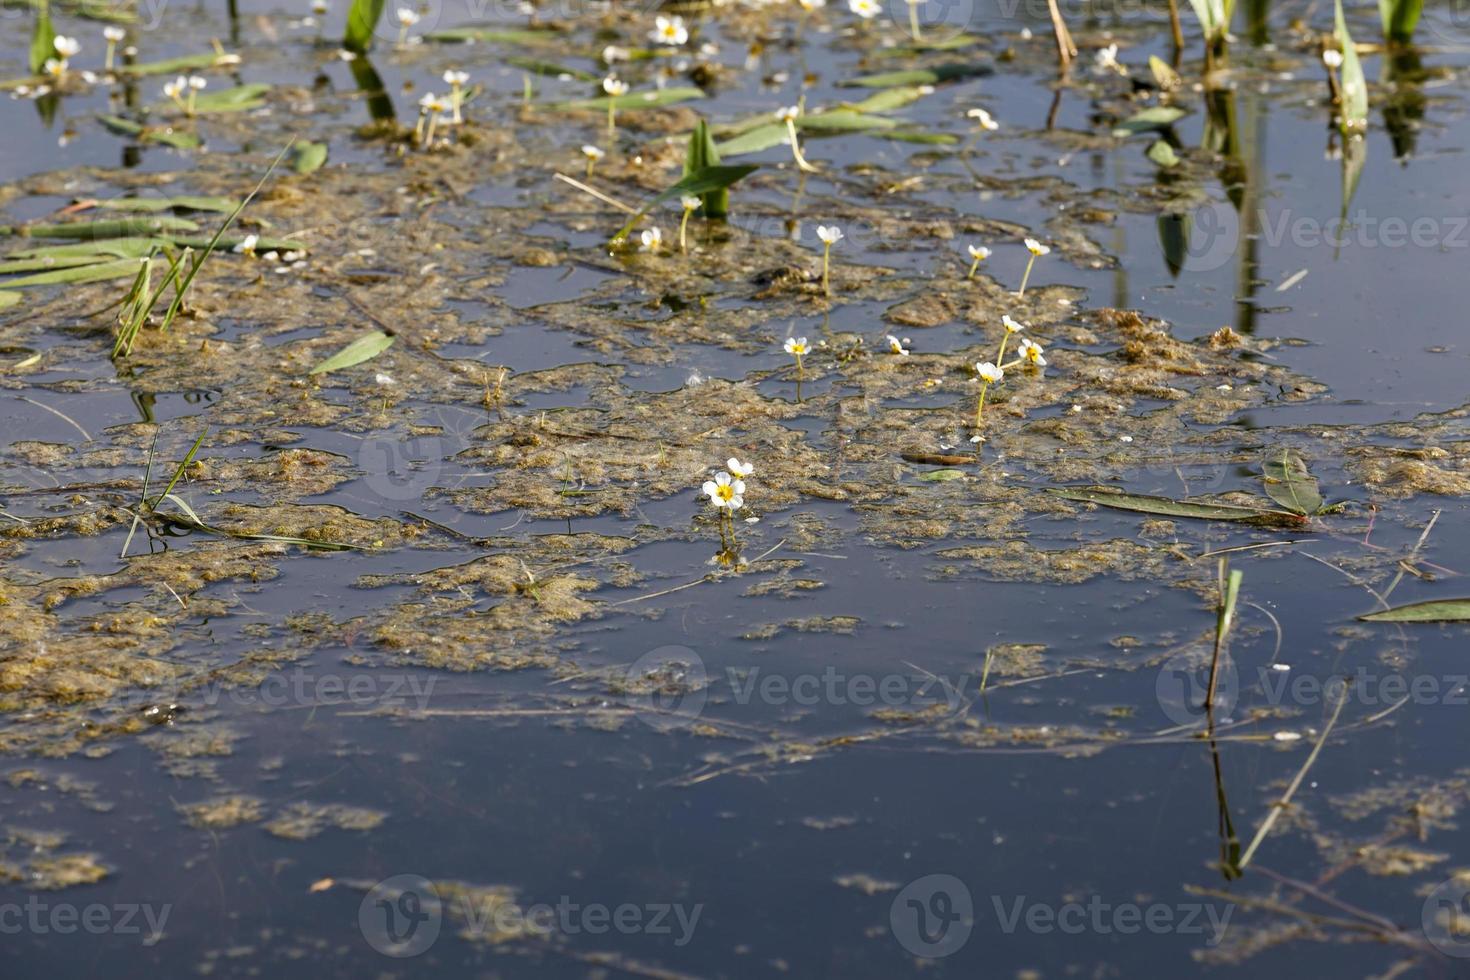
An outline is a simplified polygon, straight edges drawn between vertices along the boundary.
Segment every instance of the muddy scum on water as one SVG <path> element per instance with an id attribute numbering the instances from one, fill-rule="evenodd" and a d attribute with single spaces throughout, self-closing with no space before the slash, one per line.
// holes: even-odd
<path id="1" fill-rule="evenodd" d="M 193 198 L 242 199 L 290 139 L 327 147 L 325 165 L 274 170 L 189 290 L 181 315 L 113 359 L 118 304 L 133 275 L 27 287 L 0 314 L 0 802 L 0 919 L 13 976 L 140 975 L 763 976 L 1462 976 L 1469 946 L 1458 905 L 1467 893 L 1464 625 L 1360 621 L 1390 606 L 1460 597 L 1470 471 L 1462 317 L 1466 30 L 1453 8 L 1430 9 L 1424 46 L 1369 61 L 1374 115 L 1364 162 L 1329 129 L 1320 9 L 1259 10 L 1206 92 L 1193 34 L 1179 91 L 1160 91 L 1146 62 L 1169 47 L 1166 8 L 1068 14 L 1083 58 L 1058 82 L 1044 9 L 970 9 L 970 36 L 942 29 L 914 48 L 904 5 L 862 26 L 843 8 L 682 8 L 695 36 L 683 50 L 618 64 L 636 91 L 698 86 L 706 97 L 616 115 L 552 105 L 597 95 L 606 45 L 643 48 L 656 11 L 601 6 L 530 13 L 434 7 L 400 48 L 390 9 L 372 60 L 339 57 L 342 9 L 317 28 L 302 9 L 164 9 L 156 31 L 131 21 L 138 63 L 203 53 L 209 92 L 264 83 L 244 109 L 170 120 L 204 148 L 159 146 L 162 72 L 112 84 L 72 78 L 46 97 L 5 85 L 7 256 L 50 244 L 27 226 L 115 218 L 107 202 L 152 199 L 207 239 L 226 217 Z M 662 248 L 607 247 L 626 214 L 678 180 L 689 134 L 703 116 L 721 142 L 754 132 L 803 95 L 808 113 L 861 103 L 868 129 L 801 135 L 811 175 L 778 143 L 725 162 L 761 165 L 733 188 L 728 222 L 691 218 L 681 253 L 677 200 L 652 211 Z M 448 68 L 471 73 L 465 123 L 428 151 L 414 144 L 417 101 Z M 1300 229 L 1355 213 L 1438 222 L 1432 242 L 1323 244 Z M 1006 314 L 1045 348 L 1045 369 L 1014 368 L 991 391 L 975 443 L 976 363 L 993 358 Z M 1216 643 L 1223 557 L 1243 575 L 1215 717 L 1199 708 Z M 729 530 L 698 489 L 732 455 L 756 467 Z M 52 11 L 97 69 L 103 8 Z M 314 375 L 311 368 L 373 330 L 394 342 L 365 363 Z M 107 927 L 64 933 L 37 905 L 108 908 Z M 25 77 L 30 15 L 11 24 L 0 76 Z M 872 73 L 960 65 L 962 70 L 870 88 L 841 84 Z M 434 36 L 486 15 L 502 33 L 467 45 Z M 824 296 L 817 223 L 842 227 Z M 147 107 L 148 130 L 130 137 L 98 121 Z M 1128 137 L 1128 119 L 1170 105 L 1186 114 Z M 1027 236 L 1052 245 L 1019 297 Z M 426 943 L 394 932 L 393 912 L 422 914 Z M 1131 75 L 1093 68 L 1093 53 L 1113 42 Z M 184 462 L 174 505 L 143 506 Z M 1375 12 L 1348 11 L 1358 38 L 1377 37 Z M 781 346 L 793 336 L 813 345 L 799 370 Z M 967 244 L 995 250 L 970 279 Z M 1001 125 L 986 132 L 965 111 L 984 106 Z M 1240 851 L 1276 815 L 1247 867 Z M 1310 484 L 1321 506 L 1282 502 Z M 607 151 L 588 176 L 582 144 Z"/>

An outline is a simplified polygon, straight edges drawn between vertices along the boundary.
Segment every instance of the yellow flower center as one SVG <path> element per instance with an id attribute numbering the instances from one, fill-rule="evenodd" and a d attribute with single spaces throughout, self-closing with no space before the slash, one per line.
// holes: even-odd
<path id="1" fill-rule="evenodd" d="M 725 484 L 717 486 L 716 494 L 722 500 L 728 502 L 734 497 L 735 493 L 733 484 Z"/>

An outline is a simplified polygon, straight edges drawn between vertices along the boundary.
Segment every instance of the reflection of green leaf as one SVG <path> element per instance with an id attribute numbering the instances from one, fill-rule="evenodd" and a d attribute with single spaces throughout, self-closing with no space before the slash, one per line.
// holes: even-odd
<path id="1" fill-rule="evenodd" d="M 309 373 L 313 375 L 344 369 L 364 362 L 377 356 L 390 347 L 396 338 L 381 331 L 374 331 L 348 344 L 336 353 L 316 365 Z"/>
<path id="2" fill-rule="evenodd" d="M 356 54 L 365 54 L 371 45 L 374 31 L 378 23 L 385 5 L 385 0 L 352 0 L 348 13 L 343 43 L 344 48 Z"/>
<path id="3" fill-rule="evenodd" d="M 1358 620 L 1380 622 L 1447 622 L 1470 621 L 1470 598 L 1460 598 L 1427 601 L 1409 604 L 1359 616 Z"/>
<path id="4" fill-rule="evenodd" d="M 347 63 L 359 91 L 366 99 L 369 113 L 373 120 L 380 123 L 394 122 L 396 115 L 393 102 L 380 76 L 366 56 L 360 56 Z"/>
<path id="5" fill-rule="evenodd" d="M 566 43 L 566 34 L 556 30 L 526 30 L 491 28 L 461 27 L 434 31 L 425 35 L 425 40 L 437 42 L 472 42 L 501 43 L 513 45 L 562 45 Z"/>
<path id="6" fill-rule="evenodd" d="M 1299 454 L 1290 449 L 1284 448 L 1278 452 L 1273 451 L 1264 463 L 1265 493 L 1287 510 L 1305 516 L 1316 514 L 1321 510 L 1324 502 L 1317 481 L 1310 473 L 1305 462 Z"/>
<path id="7" fill-rule="evenodd" d="M 528 72 L 546 77 L 559 78 L 565 77 L 584 82 L 595 82 L 600 80 L 600 76 L 583 70 L 558 64 L 525 57 L 512 57 L 505 60 L 509 64 Z"/>
<path id="8" fill-rule="evenodd" d="M 1299 514 L 1233 505 L 1172 499 L 1158 496 L 1127 493 L 1103 486 L 1047 488 L 1049 492 L 1066 499 L 1092 503 L 1113 508 L 1172 517 L 1239 522 L 1259 526 L 1298 528 L 1306 523 Z"/>
<path id="9" fill-rule="evenodd" d="M 33 75 L 41 75 L 44 71 L 46 61 L 56 57 L 54 42 L 56 36 L 51 20 L 48 0 L 40 0 L 37 9 L 37 16 L 33 31 L 29 54 L 29 66 Z"/>
<path id="10" fill-rule="evenodd" d="M 1188 212 L 1182 213 L 1167 213 L 1159 215 L 1157 219 L 1157 226 L 1160 243 L 1166 264 L 1172 276 L 1177 278 L 1183 268 L 1187 257 L 1192 231 L 1192 215 Z"/>
<path id="11" fill-rule="evenodd" d="M 622 241 L 637 222 L 650 210 L 664 201 L 685 195 L 700 196 L 729 187 L 756 169 L 754 165 L 716 165 L 702 168 L 688 175 L 656 196 L 642 207 L 611 239 L 612 244 Z"/>
<path id="12" fill-rule="evenodd" d="M 595 110 L 606 111 L 610 104 L 619 111 L 662 107 L 705 97 L 705 91 L 694 87 L 671 87 L 649 91 L 629 92 L 619 96 L 605 96 L 552 103 L 545 106 L 549 111 Z"/>
<path id="13" fill-rule="evenodd" d="M 901 86 L 931 85 L 973 76 L 990 74 L 994 67 L 988 60 L 980 62 L 947 64 L 931 68 L 904 70 L 863 76 L 838 82 L 839 87 L 887 88 Z"/>
<path id="14" fill-rule="evenodd" d="M 1121 122 L 1113 129 L 1112 134 L 1115 138 L 1124 138 L 1138 133 L 1166 129 L 1187 114 L 1184 110 L 1174 106 L 1156 106 L 1145 109 Z"/>

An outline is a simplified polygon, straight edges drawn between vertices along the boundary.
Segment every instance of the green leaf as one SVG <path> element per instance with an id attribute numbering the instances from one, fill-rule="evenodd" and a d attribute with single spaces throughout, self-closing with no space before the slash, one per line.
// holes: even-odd
<path id="1" fill-rule="evenodd" d="M 927 145 L 953 145 L 958 143 L 960 139 L 952 134 L 927 132 L 914 130 L 884 130 L 872 133 L 875 138 Z"/>
<path id="2" fill-rule="evenodd" d="M 394 343 L 395 338 L 387 333 L 375 330 L 349 344 L 311 369 L 310 374 L 314 375 L 344 369 L 362 363 L 379 355 Z"/>
<path id="3" fill-rule="evenodd" d="M 153 213 L 169 210 L 198 211 L 226 213 L 234 208 L 237 202 L 228 198 L 184 195 L 164 198 L 118 198 L 94 201 L 94 206 L 100 210 Z"/>
<path id="4" fill-rule="evenodd" d="M 143 236 L 153 236 L 172 231 L 198 231 L 199 225 L 190 220 L 173 216 L 160 215 L 151 217 L 140 217 L 104 220 L 100 221 L 34 225 L 0 229 L 7 233 L 29 236 L 33 238 L 94 240 Z"/>
<path id="5" fill-rule="evenodd" d="M 1232 505 L 1172 499 L 1159 496 L 1126 493 L 1109 487 L 1100 486 L 1048 488 L 1048 492 L 1066 499 L 1092 503 L 1112 508 L 1172 517 L 1239 522 L 1260 526 L 1298 528 L 1305 526 L 1305 519 L 1298 514 Z"/>
<path id="6" fill-rule="evenodd" d="M 798 131 L 831 132 L 860 132 L 878 129 L 887 129 L 897 127 L 897 121 L 884 116 L 860 113 L 844 109 L 835 109 L 825 112 L 803 115 L 797 119 Z"/>
<path id="7" fill-rule="evenodd" d="M 480 42 L 516 45 L 564 45 L 567 41 L 565 32 L 554 30 L 525 30 L 492 28 L 458 27 L 430 32 L 425 35 L 426 40 L 435 42 L 458 43 Z"/>
<path id="8" fill-rule="evenodd" d="M 37 11 L 29 52 L 29 65 L 32 75 L 43 75 L 46 61 L 56 57 L 54 42 L 56 35 L 50 16 L 49 3 L 45 0 L 40 0 Z"/>
<path id="9" fill-rule="evenodd" d="M 931 68 L 904 70 L 870 75 L 839 81 L 839 87 L 888 88 L 898 86 L 932 85 L 963 78 L 991 74 L 994 69 L 989 60 L 979 62 L 947 64 Z"/>
<path id="10" fill-rule="evenodd" d="M 842 108 L 859 113 L 880 113 L 889 112 L 913 103 L 931 93 L 922 86 L 900 86 L 881 90 L 859 102 L 846 105 Z"/>
<path id="11" fill-rule="evenodd" d="M 717 148 L 722 157 L 731 157 L 763 151 L 782 144 L 787 137 L 786 125 L 779 123 L 770 123 L 747 130 L 739 135 L 717 144 Z"/>
<path id="12" fill-rule="evenodd" d="M 1124 138 L 1139 133 L 1157 130 L 1165 130 L 1187 114 L 1185 110 L 1172 106 L 1156 106 L 1143 110 L 1120 123 L 1113 129 L 1112 134 L 1115 138 Z"/>
<path id="13" fill-rule="evenodd" d="M 381 17 L 386 0 L 352 0 L 348 13 L 343 45 L 347 50 L 360 55 L 367 52 L 372 43 L 374 31 Z"/>
<path id="14" fill-rule="evenodd" d="M 1305 462 L 1299 454 L 1290 449 L 1283 448 L 1279 452 L 1273 451 L 1264 463 L 1265 493 L 1287 510 L 1305 516 L 1317 514 L 1322 508 L 1324 502 L 1319 490 L 1318 482 L 1310 473 Z"/>
<path id="15" fill-rule="evenodd" d="M 945 482 L 961 478 L 966 475 L 964 471 L 957 469 L 938 469 L 917 474 L 917 479 L 926 482 Z"/>
<path id="16" fill-rule="evenodd" d="M 19 293 L 6 291 L 0 291 L 0 309 L 5 309 L 16 305 L 22 301 L 23 295 Z"/>
<path id="17" fill-rule="evenodd" d="M 583 70 L 537 59 L 516 56 L 506 59 L 508 64 L 534 74 L 546 77 L 559 78 L 565 77 L 588 83 L 600 81 L 600 76 Z"/>
<path id="18" fill-rule="evenodd" d="M 295 172 L 303 175 L 313 173 L 324 165 L 328 156 L 328 144 L 304 141 L 297 145 L 292 165 Z"/>
<path id="19" fill-rule="evenodd" d="M 63 257 L 22 258 L 0 261 L 0 274 L 7 275 L 88 266 L 108 261 L 114 257 L 96 253 L 92 254 Z"/>
<path id="20" fill-rule="evenodd" d="M 702 117 L 690 137 L 683 169 L 683 176 L 687 178 L 707 167 L 720 165 L 721 157 L 710 133 L 707 123 Z M 701 195 L 701 207 L 706 218 L 721 219 L 727 217 L 729 206 L 729 193 L 727 187 Z"/>
<path id="21" fill-rule="evenodd" d="M 1385 38 L 1390 41 L 1405 44 L 1411 43 L 1415 29 L 1422 13 L 1423 0 L 1379 0 L 1379 7 Z"/>
<path id="22" fill-rule="evenodd" d="M 1192 231 L 1192 214 L 1188 212 L 1160 214 L 1157 219 L 1157 229 L 1162 252 L 1171 275 L 1177 278 L 1181 271 L 1187 258 Z"/>
<path id="23" fill-rule="evenodd" d="M 1366 130 L 1368 117 L 1368 95 L 1366 78 L 1353 41 L 1347 29 L 1341 0 L 1335 0 L 1335 30 L 1344 60 L 1340 68 L 1342 128 L 1346 135 L 1358 134 Z"/>
<path id="24" fill-rule="evenodd" d="M 221 54 L 214 52 L 182 56 L 148 63 L 118 64 L 114 69 L 117 74 L 125 76 L 143 76 L 174 75 L 213 67 L 221 61 Z"/>
<path id="25" fill-rule="evenodd" d="M 137 276 L 140 259 L 126 258 L 79 266 L 60 268 L 6 280 L 3 284 L 6 289 L 71 283 L 85 283 Z"/>
<path id="26" fill-rule="evenodd" d="M 551 111 L 597 110 L 606 112 L 610 103 L 616 110 L 623 111 L 667 106 L 706 97 L 706 93 L 701 89 L 693 87 L 669 88 L 627 93 L 619 96 L 605 96 L 551 103 L 543 107 Z"/>
<path id="27" fill-rule="evenodd" d="M 611 239 L 610 244 L 616 244 L 624 240 L 631 229 L 648 211 L 664 201 L 686 195 L 700 196 L 729 187 L 756 169 L 754 165 L 716 165 L 702 168 L 688 175 L 656 196 L 642 207 Z"/>
<path id="28" fill-rule="evenodd" d="M 195 114 L 211 114 L 244 111 L 260 107 L 265 104 L 263 96 L 271 90 L 273 86 L 267 84 L 255 83 L 200 95 L 195 100 Z M 152 107 L 154 112 L 162 112 L 176 107 L 170 102 L 156 104 Z"/>
<path id="29" fill-rule="evenodd" d="M 141 142 L 154 142 L 164 144 L 179 149 L 193 149 L 202 145 L 202 139 L 196 134 L 184 131 L 177 131 L 165 126 L 155 127 L 147 127 L 122 117 L 103 115 L 99 120 L 110 130 L 137 138 Z"/>
<path id="30" fill-rule="evenodd" d="M 1381 622 L 1453 622 L 1470 621 L 1470 597 L 1427 601 L 1403 605 L 1357 617 L 1360 621 Z"/>
<path id="31" fill-rule="evenodd" d="M 1175 149 L 1166 141 L 1161 139 L 1154 142 L 1149 148 L 1146 154 L 1149 160 L 1161 167 L 1170 168 L 1177 166 L 1180 161 Z"/>

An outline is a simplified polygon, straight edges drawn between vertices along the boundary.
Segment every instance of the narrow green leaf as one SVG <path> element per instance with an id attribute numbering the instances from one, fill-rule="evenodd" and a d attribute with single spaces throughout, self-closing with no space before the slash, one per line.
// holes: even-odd
<path id="1" fill-rule="evenodd" d="M 116 74 L 141 77 L 145 76 L 174 75 L 213 67 L 221 61 L 221 55 L 215 52 L 182 56 L 148 63 L 120 64 L 115 67 Z"/>
<path id="2" fill-rule="evenodd" d="M 100 210 L 153 213 L 171 210 L 226 213 L 233 209 L 238 202 L 229 198 L 185 195 L 163 198 L 116 198 L 95 201 L 94 206 Z"/>
<path id="3" fill-rule="evenodd" d="M 22 276 L 7 280 L 3 284 L 6 289 L 71 283 L 76 284 L 110 280 L 136 276 L 140 260 L 134 257 L 81 266 L 56 269 Z"/>
<path id="4" fill-rule="evenodd" d="M 720 165 L 721 156 L 710 133 L 707 123 L 702 117 L 690 137 L 683 169 L 683 176 L 687 178 L 707 167 Z M 704 216 L 711 219 L 722 219 L 727 216 L 729 207 L 729 192 L 727 187 L 701 195 L 701 206 Z"/>
<path id="5" fill-rule="evenodd" d="M 46 61 L 56 57 L 54 42 L 56 34 L 51 21 L 49 3 L 45 0 L 39 1 L 29 52 L 29 65 L 32 75 L 43 75 Z"/>
<path id="6" fill-rule="evenodd" d="M 1470 621 L 1470 598 L 1434 600 L 1408 604 L 1364 615 L 1358 617 L 1360 621 L 1381 622 L 1452 622 Z"/>
<path id="7" fill-rule="evenodd" d="M 374 31 L 381 17 L 386 0 L 352 0 L 348 13 L 343 42 L 344 49 L 360 55 L 367 53 L 372 43 Z"/>
<path id="8" fill-rule="evenodd" d="M 699 196 L 729 187 L 756 169 L 754 165 L 720 165 L 703 168 L 685 177 L 646 203 L 611 239 L 610 244 L 614 245 L 625 239 L 628 233 L 647 212 L 664 201 L 686 195 Z"/>
<path id="9" fill-rule="evenodd" d="M 461 27 L 433 31 L 425 35 L 426 40 L 435 42 L 456 43 L 482 42 L 532 46 L 539 45 L 565 45 L 567 40 L 565 32 L 548 29 L 509 29 L 482 27 Z"/>
<path id="10" fill-rule="evenodd" d="M 1132 494 L 1101 486 L 1084 487 L 1062 487 L 1048 488 L 1048 492 L 1066 499 L 1092 503 L 1112 508 L 1172 517 L 1239 522 L 1260 526 L 1298 528 L 1305 525 L 1305 519 L 1298 514 L 1224 504 L 1171 499 L 1159 496 Z"/>
<path id="11" fill-rule="evenodd" d="M 1120 123 L 1113 129 L 1112 134 L 1115 138 L 1125 138 L 1134 134 L 1156 130 L 1165 130 L 1187 114 L 1185 110 L 1172 106 L 1155 106 L 1143 110 Z"/>
<path id="12" fill-rule="evenodd" d="M 309 373 L 313 375 L 339 370 L 353 366 L 374 358 L 390 347 L 394 342 L 395 338 L 381 331 L 375 330 L 353 341 L 331 356 L 316 365 Z"/>
<path id="13" fill-rule="evenodd" d="M 508 64 L 528 72 L 545 77 L 560 78 L 567 78 L 589 83 L 599 81 L 601 77 L 591 72 L 559 64 L 526 57 L 515 56 L 506 59 Z"/>
<path id="14" fill-rule="evenodd" d="M 992 74 L 994 66 L 988 61 L 966 63 L 955 63 L 929 68 L 896 71 L 863 76 L 838 82 L 839 87 L 888 88 L 898 86 L 932 85 L 969 77 Z"/>
<path id="15" fill-rule="evenodd" d="M 706 97 L 706 93 L 701 89 L 693 87 L 671 87 L 667 88 L 627 93 L 619 96 L 604 96 L 593 98 L 573 100 L 546 104 L 544 108 L 555 111 L 599 110 L 605 112 L 611 103 L 616 110 L 621 111 L 663 107 Z"/>
<path id="16" fill-rule="evenodd" d="M 154 142 L 180 149 L 194 149 L 202 145 L 202 139 L 195 133 L 173 129 L 167 126 L 145 126 L 118 116 L 103 115 L 99 117 L 104 126 L 115 132 L 135 137 L 141 142 Z"/>
<path id="17" fill-rule="evenodd" d="M 1368 95 L 1366 78 L 1353 41 L 1347 28 L 1341 0 L 1335 0 L 1335 29 L 1343 60 L 1340 70 L 1342 129 L 1346 135 L 1360 134 L 1366 130 L 1368 118 Z"/>
<path id="18" fill-rule="evenodd" d="M 157 235 L 161 232 L 198 230 L 199 225 L 190 220 L 174 216 L 161 216 L 116 219 L 88 222 L 76 222 L 22 226 L 3 230 L 9 233 L 24 235 L 34 238 L 94 240 Z"/>
<path id="19" fill-rule="evenodd" d="M 0 290 L 0 309 L 5 309 L 16 305 L 22 301 L 23 295 L 19 293 Z"/>

